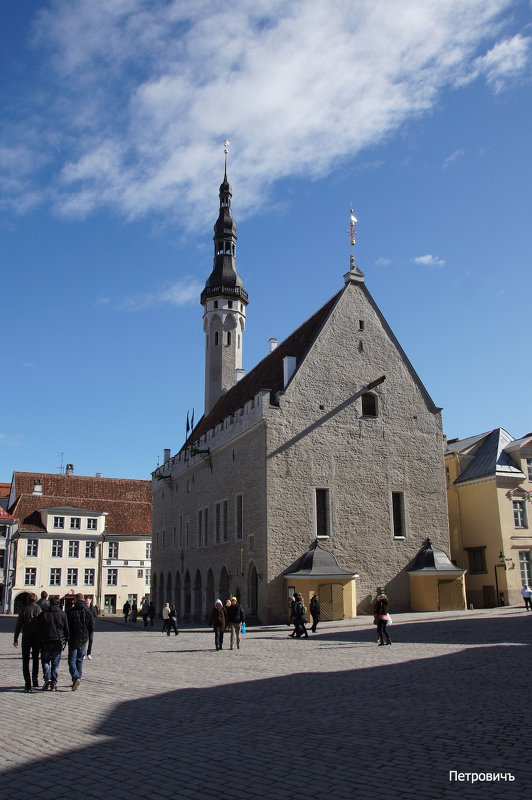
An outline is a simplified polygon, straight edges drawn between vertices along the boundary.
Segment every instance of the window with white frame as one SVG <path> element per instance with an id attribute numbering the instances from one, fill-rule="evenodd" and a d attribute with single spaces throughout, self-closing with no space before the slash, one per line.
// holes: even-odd
<path id="1" fill-rule="evenodd" d="M 532 555 L 531 551 L 519 551 L 519 559 L 521 579 L 522 585 L 525 586 L 526 585 L 530 587 L 532 584 Z"/>
<path id="2" fill-rule="evenodd" d="M 62 572 L 61 568 L 50 568 L 49 578 L 49 582 L 51 586 L 61 586 L 61 578 Z"/>
<path id="3" fill-rule="evenodd" d="M 96 556 L 96 542 L 89 541 L 85 541 L 85 558 L 95 558 Z"/>
<path id="4" fill-rule="evenodd" d="M 87 529 L 90 530 L 97 530 L 98 523 L 98 519 L 96 518 L 87 518 Z"/>
<path id="5" fill-rule="evenodd" d="M 95 568 L 84 568 L 84 586 L 94 586 L 95 582 Z"/>
<path id="6" fill-rule="evenodd" d="M 146 545 L 145 558 L 147 559 L 151 559 L 152 555 L 152 542 L 147 542 Z"/>
<path id="7" fill-rule="evenodd" d="M 150 586 L 151 580 L 151 569 L 146 569 L 145 572 L 145 584 L 146 586 Z"/>
<path id="8" fill-rule="evenodd" d="M 24 585 L 29 586 L 36 586 L 36 575 L 37 571 L 35 567 L 26 567 L 24 575 Z"/>
<path id="9" fill-rule="evenodd" d="M 66 582 L 67 586 L 77 586 L 78 582 L 78 568 L 68 568 L 67 573 Z"/>
<path id="10" fill-rule="evenodd" d="M 119 554 L 119 542 L 108 542 L 108 558 L 113 559 L 114 559 L 118 558 Z"/>
<path id="11" fill-rule="evenodd" d="M 528 480 L 532 482 L 532 458 L 528 458 L 526 459 Z"/>
<path id="12" fill-rule="evenodd" d="M 517 528 L 528 528 L 527 520 L 526 505 L 524 500 L 514 500 L 513 503 L 514 527 Z"/>
<path id="13" fill-rule="evenodd" d="M 26 549 L 26 557 L 36 557 L 38 554 L 38 539 L 28 539 Z"/>
<path id="14" fill-rule="evenodd" d="M 112 569 L 107 569 L 107 586 L 118 586 L 118 569 L 114 568 L 110 568 Z"/>
<path id="15" fill-rule="evenodd" d="M 235 535 L 237 541 L 242 541 L 243 537 L 243 495 L 236 495 L 235 502 L 235 523 L 236 531 Z"/>
<path id="16" fill-rule="evenodd" d="M 330 536 L 330 498 L 329 489 L 317 488 L 315 491 L 315 509 L 316 531 L 316 536 L 321 538 Z"/>
<path id="17" fill-rule="evenodd" d="M 65 525 L 65 518 L 62 516 L 54 516 L 53 521 L 53 528 L 56 529 L 64 529 Z"/>
<path id="18" fill-rule="evenodd" d="M 63 553 L 63 540 L 52 540 L 51 551 L 51 557 L 62 557 Z"/>
<path id="19" fill-rule="evenodd" d="M 75 530 L 80 530 L 81 526 L 81 518 L 79 517 L 71 517 L 70 520 L 70 529 Z"/>
<path id="20" fill-rule="evenodd" d="M 68 558 L 79 558 L 79 540 L 69 540 L 68 545 Z"/>

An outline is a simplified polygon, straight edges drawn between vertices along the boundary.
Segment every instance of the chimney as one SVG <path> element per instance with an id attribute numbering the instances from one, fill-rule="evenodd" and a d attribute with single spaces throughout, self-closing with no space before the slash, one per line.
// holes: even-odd
<path id="1" fill-rule="evenodd" d="M 33 495 L 42 495 L 43 490 L 42 487 L 42 483 L 39 477 L 34 479 L 33 491 Z"/>
<path id="2" fill-rule="evenodd" d="M 102 476 L 101 472 L 97 472 L 95 475 L 96 478 L 101 478 Z"/>
<path id="3" fill-rule="evenodd" d="M 171 449 L 169 448 L 165 448 L 164 451 L 164 463 L 168 462 L 170 460 L 171 456 Z"/>
<path id="4" fill-rule="evenodd" d="M 68 464 L 66 464 L 65 473 L 65 475 L 70 476 L 74 474 L 74 465 L 70 463 Z"/>
<path id="5" fill-rule="evenodd" d="M 243 378 L 245 374 L 245 370 L 243 369 L 236 369 L 235 372 L 235 384 L 237 383 Z"/>
<path id="6" fill-rule="evenodd" d="M 296 367 L 296 356 L 285 356 L 283 359 L 283 384 L 285 389 L 287 385 L 295 371 Z"/>
<path id="7" fill-rule="evenodd" d="M 278 344 L 278 340 L 275 338 L 270 338 L 269 341 L 269 351 L 270 353 L 274 351 L 277 348 Z"/>

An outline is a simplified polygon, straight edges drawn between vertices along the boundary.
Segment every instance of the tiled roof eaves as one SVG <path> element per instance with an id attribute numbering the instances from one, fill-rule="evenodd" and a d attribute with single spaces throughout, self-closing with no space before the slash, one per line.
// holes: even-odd
<path id="1" fill-rule="evenodd" d="M 308 353 L 328 317 L 345 289 L 342 289 L 262 360 L 246 375 L 228 391 L 220 397 L 208 415 L 201 418 L 194 430 L 183 445 L 183 449 L 198 441 L 205 433 L 241 408 L 261 391 L 270 391 L 271 401 L 275 405 L 275 394 L 283 389 L 283 357 L 288 356 L 296 356 L 296 371 Z"/>

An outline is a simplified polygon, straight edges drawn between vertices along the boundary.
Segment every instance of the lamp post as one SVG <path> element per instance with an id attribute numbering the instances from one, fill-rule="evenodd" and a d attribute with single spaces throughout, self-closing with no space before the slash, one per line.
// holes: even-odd
<path id="1" fill-rule="evenodd" d="M 498 607 L 501 606 L 499 591 L 498 579 L 497 570 L 498 568 L 502 568 L 506 570 L 507 567 L 505 558 L 502 549 L 499 554 L 499 562 L 494 565 L 495 580 L 496 590 L 496 604 Z"/>

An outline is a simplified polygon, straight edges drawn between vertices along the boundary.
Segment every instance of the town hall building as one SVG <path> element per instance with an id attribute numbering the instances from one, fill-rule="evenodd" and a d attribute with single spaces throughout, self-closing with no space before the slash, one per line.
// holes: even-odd
<path id="1" fill-rule="evenodd" d="M 366 287 L 364 275 L 352 259 L 340 290 L 280 344 L 272 340 L 270 353 L 245 375 L 242 366 L 248 296 L 236 264 L 236 229 L 231 210 L 232 193 L 226 171 L 219 193 L 221 207 L 214 229 L 214 265 L 201 296 L 205 342 L 205 413 L 176 455 L 166 449 L 164 461 L 152 474 L 153 509 L 152 595 L 159 610 L 165 602 L 175 602 L 181 620 L 205 620 L 217 598 L 239 597 L 248 616 L 266 623 L 287 621 L 289 594 L 301 590 L 307 604 L 314 591 L 319 593 L 323 619 L 347 618 L 370 612 L 377 588 L 385 588 L 395 611 L 464 608 L 464 571 L 450 563 L 441 409 L 436 407 Z"/>

